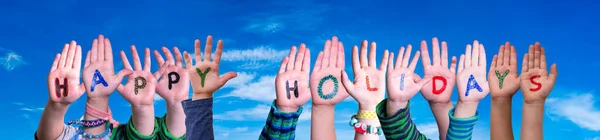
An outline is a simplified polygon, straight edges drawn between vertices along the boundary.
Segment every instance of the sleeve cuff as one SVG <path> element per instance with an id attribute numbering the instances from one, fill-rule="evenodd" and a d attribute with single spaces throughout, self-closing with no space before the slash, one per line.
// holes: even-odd
<path id="1" fill-rule="evenodd" d="M 454 112 L 455 108 L 452 108 L 448 113 L 450 120 L 450 124 L 461 124 L 459 125 L 473 124 L 477 121 L 479 116 L 478 111 L 476 111 L 475 115 L 470 117 L 464 118 L 459 118 L 454 116 Z"/>
<path id="2" fill-rule="evenodd" d="M 388 99 L 384 99 L 377 105 L 376 110 L 378 117 L 380 121 L 388 121 L 402 119 L 408 115 L 410 108 L 410 100 L 408 103 L 406 107 L 399 110 L 394 114 L 392 115 L 386 115 L 386 107 L 387 109 L 386 103 Z M 402 118 L 399 118 L 400 117 Z"/>
<path id="3" fill-rule="evenodd" d="M 139 132 L 136 130 L 134 125 L 132 121 L 132 117 L 131 116 L 127 124 L 127 137 L 140 140 L 147 140 L 154 139 L 158 130 L 158 126 L 157 119 L 154 119 L 154 128 L 153 132 L 149 135 L 144 135 Z"/>
<path id="4" fill-rule="evenodd" d="M 203 99 L 197 100 L 187 99 L 182 101 L 182 106 L 184 110 L 184 113 L 187 110 L 193 110 L 193 108 L 203 107 L 208 107 L 212 108 L 213 102 L 213 98 L 206 98 L 208 99 Z"/>
<path id="5" fill-rule="evenodd" d="M 169 140 L 183 140 L 185 139 L 187 134 L 182 135 L 184 136 L 178 137 L 173 136 L 173 134 L 169 132 L 168 128 L 166 124 L 166 114 L 162 116 L 164 117 L 158 118 L 156 118 L 160 129 L 159 131 L 163 134 L 164 134 L 164 137 Z"/>

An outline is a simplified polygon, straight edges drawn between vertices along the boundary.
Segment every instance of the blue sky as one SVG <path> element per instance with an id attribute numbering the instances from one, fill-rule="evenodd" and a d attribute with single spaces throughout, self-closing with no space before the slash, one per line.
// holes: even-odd
<path id="1" fill-rule="evenodd" d="M 292 1 L 236 1 L 232 0 L 180 1 L 139 0 L 135 1 L 85 1 L 69 0 L 53 1 L 47 0 L 27 1 L 3 1 L 0 7 L 0 86 L 4 94 L 0 100 L 0 123 L 10 127 L 0 128 L 0 132 L 6 139 L 31 139 L 48 98 L 46 79 L 54 55 L 61 51 L 62 44 L 75 40 L 86 50 L 91 49 L 91 42 L 97 35 L 102 33 L 111 39 L 115 51 L 126 50 L 131 45 L 156 49 L 162 46 L 176 46 L 189 52 L 193 51 L 193 41 L 198 38 L 203 41 L 209 34 L 226 42 L 221 67 L 222 71 L 238 71 L 238 76 L 215 94 L 214 113 L 215 136 L 219 139 L 256 139 L 267 116 L 270 103 L 275 96 L 273 84 L 278 64 L 288 52 L 290 46 L 305 43 L 312 50 L 313 64 L 318 51 L 322 49 L 324 41 L 336 34 L 346 46 L 346 70 L 351 70 L 351 45 L 359 44 L 362 39 L 378 42 L 378 58 L 386 48 L 397 53 L 399 46 L 416 45 L 422 40 L 429 40 L 435 36 L 449 43 L 449 55 L 458 56 L 464 52 L 464 46 L 476 39 L 485 44 L 489 62 L 501 43 L 509 41 L 516 46 L 519 60 L 526 51 L 529 44 L 540 41 L 547 51 L 548 61 L 557 63 L 560 75 L 557 84 L 547 101 L 544 122 L 544 134 L 546 139 L 600 139 L 600 94 L 595 79 L 589 78 L 600 66 L 596 55 L 599 50 L 595 42 L 600 23 L 598 3 L 590 0 L 567 1 L 522 1 L 510 0 L 490 2 L 486 1 L 463 0 L 451 2 L 436 0 L 402 2 L 396 1 L 365 1 L 351 0 L 322 2 L 314 0 Z M 427 103 L 419 93 L 412 100 L 411 111 L 413 119 L 420 131 L 435 139 L 437 135 L 437 126 Z M 338 139 L 351 139 L 353 133 L 347 122 L 349 118 L 358 108 L 352 97 L 336 106 L 336 128 Z M 479 102 L 480 119 L 476 126 L 474 139 L 489 139 L 490 96 Z M 125 122 L 131 113 L 128 103 L 117 92 L 111 96 L 110 105 L 118 121 Z M 301 117 L 296 133 L 298 139 L 310 139 L 310 102 Z M 517 140 L 520 132 L 522 97 L 520 92 L 513 99 L 513 128 Z M 85 96 L 70 107 L 65 119 L 78 119 L 84 112 Z M 161 116 L 166 112 L 164 101 L 157 97 L 155 105 L 156 114 Z M 115 57 L 115 67 L 119 70 L 123 67 L 119 58 Z M 415 72 L 422 74 L 421 64 Z M 458 99 L 455 92 L 452 100 Z M 153 71 L 157 69 L 153 61 Z"/>

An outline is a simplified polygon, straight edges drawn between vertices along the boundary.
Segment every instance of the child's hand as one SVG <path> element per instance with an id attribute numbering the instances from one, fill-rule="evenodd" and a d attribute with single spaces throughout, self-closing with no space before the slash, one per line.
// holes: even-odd
<path id="1" fill-rule="evenodd" d="M 544 102 L 547 97 L 554 86 L 556 79 L 558 74 L 556 64 L 552 64 L 550 72 L 548 75 L 546 60 L 545 51 L 543 47 L 541 47 L 539 42 L 535 42 L 535 46 L 531 45 L 529 47 L 529 53 L 524 55 L 522 70 L 520 78 L 520 86 L 522 90 L 525 102 L 525 103 L 529 103 Z"/>
<path id="2" fill-rule="evenodd" d="M 219 74 L 219 66 L 222 53 L 223 45 L 223 41 L 219 39 L 214 57 L 211 62 L 212 46 L 212 36 L 208 36 L 206 42 L 205 48 L 205 52 L 202 54 L 200 50 L 201 49 L 199 40 L 196 40 L 194 45 L 195 49 L 195 66 L 192 60 L 192 58 L 190 54 L 184 51 L 184 53 L 186 64 L 186 69 L 189 73 L 192 86 L 194 94 L 192 98 L 194 100 L 201 99 L 212 98 L 215 91 L 222 87 L 226 82 L 233 78 L 237 76 L 236 72 L 229 72 L 220 77 Z"/>
<path id="3" fill-rule="evenodd" d="M 325 44 L 324 51 L 320 52 L 318 56 L 312 73 L 310 77 L 310 87 L 313 101 L 313 105 L 317 105 L 333 106 L 348 97 L 348 94 L 345 88 L 342 87 L 341 83 L 341 72 L 345 67 L 344 51 L 342 42 L 338 42 L 338 39 L 335 35 L 331 40 L 327 40 Z"/>
<path id="4" fill-rule="evenodd" d="M 122 96 L 134 106 L 152 106 L 154 101 L 154 97 L 155 89 L 157 84 L 157 80 L 154 76 L 150 71 L 151 66 L 150 53 L 150 48 L 145 48 L 144 67 L 142 70 L 142 64 L 136 49 L 135 46 L 131 46 L 132 55 L 134 64 L 134 68 L 132 68 L 124 51 L 120 51 L 121 58 L 123 62 L 124 68 L 133 71 L 133 73 L 127 76 L 128 78 L 126 85 L 120 85 L 117 89 Z M 161 73 L 156 73 L 159 75 Z"/>
<path id="5" fill-rule="evenodd" d="M 285 57 L 282 62 L 279 72 L 276 78 L 276 82 L 277 108 L 285 112 L 295 112 L 311 98 L 310 89 L 308 86 L 309 79 L 310 63 L 310 50 L 302 43 L 298 53 L 296 57 L 296 47 L 294 46 L 291 48 L 289 56 Z"/>
<path id="6" fill-rule="evenodd" d="M 342 70 L 343 76 L 343 84 L 345 88 L 348 92 L 359 104 L 359 110 L 375 110 L 377 104 L 383 100 L 385 95 L 385 76 L 389 52 L 385 49 L 380 68 L 376 68 L 376 43 L 372 41 L 368 62 L 367 61 L 367 54 L 368 42 L 364 40 L 361 46 L 360 59 L 359 61 L 358 47 L 356 46 L 353 47 L 352 59 L 352 64 L 355 78 L 353 83 L 350 81 L 346 72 Z"/>
<path id="7" fill-rule="evenodd" d="M 518 63 L 517 62 L 516 51 L 514 47 L 507 41 L 506 44 L 501 46 L 499 51 L 497 55 L 494 55 L 490 68 L 488 73 L 489 85 L 491 92 L 492 98 L 511 98 L 519 90 L 520 86 L 520 81 L 518 77 L 517 71 L 517 67 Z"/>
<path id="8" fill-rule="evenodd" d="M 160 80 L 156 89 L 157 93 L 168 102 L 179 102 L 188 99 L 190 81 L 189 80 L 189 73 L 183 68 L 182 57 L 180 50 L 176 47 L 173 48 L 175 59 L 167 47 L 162 47 L 162 51 L 163 51 L 167 59 L 165 61 L 159 52 L 155 50 L 154 54 L 159 65 L 159 71 L 155 72 L 155 77 L 160 77 Z"/>
<path id="9" fill-rule="evenodd" d="M 466 49 L 466 53 L 461 55 L 460 60 L 458 66 L 457 83 L 459 95 L 459 101 L 464 102 L 478 102 L 486 96 L 489 92 L 489 87 L 488 83 L 486 79 L 486 56 L 484 46 L 475 40 L 473 46 L 467 45 Z"/>
<path id="10" fill-rule="evenodd" d="M 388 63 L 387 82 L 388 100 L 392 102 L 400 102 L 405 105 L 423 86 L 431 80 L 431 77 L 426 77 L 422 79 L 418 74 L 414 73 L 415 68 L 419 57 L 420 57 L 420 51 L 416 51 L 414 58 L 409 62 L 412 49 L 412 45 L 408 45 L 405 53 L 405 48 L 401 47 L 398 53 L 398 57 L 394 67 L 394 53 L 392 52 L 389 58 Z"/>
<path id="11" fill-rule="evenodd" d="M 109 95 L 113 93 L 116 88 L 118 87 L 125 76 L 131 74 L 131 71 L 126 69 L 122 70 L 115 76 L 114 69 L 113 56 L 112 51 L 112 47 L 108 38 L 104 38 L 104 35 L 99 35 L 98 39 L 94 39 L 92 46 L 92 50 L 88 51 L 84 68 L 83 72 L 83 81 L 85 85 L 89 99 L 100 98 L 98 99 L 108 100 Z"/>
<path id="12" fill-rule="evenodd" d="M 432 38 L 432 46 L 433 50 L 432 55 L 433 59 L 433 63 L 431 63 L 428 50 L 426 41 L 421 42 L 422 61 L 424 72 L 425 77 L 430 77 L 433 79 L 424 85 L 420 90 L 423 96 L 431 103 L 450 103 L 450 98 L 455 84 L 456 72 L 456 57 L 452 57 L 450 68 L 448 70 L 448 57 L 447 46 L 446 42 L 442 42 L 442 51 L 440 56 L 439 42 L 437 38 Z"/>
<path id="13" fill-rule="evenodd" d="M 75 41 L 71 41 L 71 43 L 64 46 L 62 53 L 57 54 L 55 58 L 50 72 L 48 76 L 48 82 L 49 98 L 52 103 L 57 103 L 63 105 L 68 105 L 74 102 L 84 94 L 85 88 L 83 84 L 80 84 L 80 73 L 82 52 L 81 47 L 77 45 Z"/>

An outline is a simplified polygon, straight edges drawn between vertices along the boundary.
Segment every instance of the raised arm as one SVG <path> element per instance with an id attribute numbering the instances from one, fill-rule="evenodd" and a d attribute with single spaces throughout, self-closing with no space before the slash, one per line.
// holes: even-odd
<path id="1" fill-rule="evenodd" d="M 521 139 L 532 140 L 543 140 L 543 129 L 542 125 L 544 116 L 544 104 L 554 85 L 558 74 L 556 64 L 553 63 L 548 74 L 544 47 L 543 49 L 538 41 L 533 45 L 529 45 L 529 52 L 525 55 L 523 59 L 521 76 L 519 77 L 521 81 L 520 86 L 523 92 L 524 100 L 522 116 Z"/>
<path id="2" fill-rule="evenodd" d="M 189 83 L 189 74 L 183 67 L 182 56 L 180 51 L 176 46 L 173 49 L 175 57 L 168 48 L 162 46 L 162 50 L 166 57 L 166 61 L 159 52 L 155 50 L 154 53 L 156 59 L 159 65 L 159 71 L 155 73 L 155 77 L 160 77 L 159 82 L 156 88 L 157 93 L 166 101 L 167 113 L 165 117 L 158 121 L 161 134 L 166 134 L 164 135 L 160 135 L 161 139 L 185 139 L 186 130 L 185 125 L 185 116 L 181 101 L 188 99 L 190 81 Z M 160 73 L 163 75 L 156 75 Z"/>
<path id="3" fill-rule="evenodd" d="M 184 111 L 186 116 L 185 122 L 186 126 L 186 131 L 191 133 L 186 134 L 186 139 L 197 140 L 214 139 L 212 111 L 212 99 L 214 92 L 223 86 L 229 80 L 237 76 L 236 72 L 229 72 L 220 77 L 219 74 L 219 67 L 223 46 L 223 41 L 219 39 L 213 59 L 211 62 L 212 47 L 213 43 L 212 40 L 212 36 L 208 36 L 205 47 L 204 56 L 201 52 L 200 41 L 196 40 L 194 45 L 195 49 L 195 65 L 192 61 L 192 58 L 190 54 L 184 51 L 184 54 L 186 63 L 185 70 L 189 73 L 193 91 L 192 99 L 187 99 L 182 102 Z"/>
<path id="4" fill-rule="evenodd" d="M 154 95 L 157 83 L 157 79 L 150 71 L 151 68 L 150 49 L 146 48 L 144 51 L 144 63 L 143 67 L 135 46 L 131 46 L 132 57 L 134 64 L 132 68 L 124 51 L 119 52 L 125 69 L 133 71 L 133 73 L 128 76 L 128 82 L 124 85 L 120 85 L 118 88 L 119 93 L 131 104 L 132 114 L 131 121 L 134 127 L 142 138 L 147 139 L 155 137 L 156 128 L 154 113 Z M 160 72 L 156 74 L 160 76 Z"/>
<path id="5" fill-rule="evenodd" d="M 65 127 L 64 121 L 64 117 L 70 104 L 76 101 L 85 91 L 83 84 L 80 84 L 80 75 L 82 52 L 81 48 L 74 40 L 69 44 L 65 44 L 62 52 L 56 55 L 47 79 L 49 98 L 41 118 L 35 135 L 35 139 L 45 140 L 56 139 L 62 139 L 61 136 Z"/>
<path id="6" fill-rule="evenodd" d="M 454 110 L 449 112 L 450 120 L 449 129 L 447 133 L 447 140 L 466 139 L 471 139 L 474 125 L 478 118 L 477 109 L 479 101 L 489 94 L 489 89 L 488 83 L 486 77 L 486 56 L 484 46 L 476 40 L 472 45 L 470 44 L 466 45 L 466 53 L 461 55 L 458 67 L 457 81 L 459 100 Z"/>
<path id="7" fill-rule="evenodd" d="M 379 103 L 377 107 L 377 113 L 386 139 L 391 140 L 415 139 L 422 140 L 427 139 L 425 135 L 421 134 L 410 117 L 409 105 L 408 104 L 410 99 L 427 83 L 432 80 L 429 76 L 422 79 L 414 71 L 421 53 L 418 50 L 410 62 L 412 46 L 408 45 L 405 51 L 405 47 L 400 47 L 397 60 L 394 66 L 394 53 L 392 52 L 388 61 L 387 83 L 387 87 L 388 99 L 385 100 Z"/>
<path id="8" fill-rule="evenodd" d="M 492 96 L 491 115 L 491 127 L 490 134 L 492 140 L 513 140 L 514 138 L 512 127 L 511 115 L 512 97 L 520 88 L 520 83 L 517 72 L 517 57 L 515 48 L 507 41 L 506 44 L 501 46 L 497 54 L 493 56 L 493 58 L 488 75 L 490 91 Z"/>
<path id="9" fill-rule="evenodd" d="M 376 67 L 376 42 L 371 42 L 368 61 L 367 60 L 367 50 L 369 47 L 368 43 L 365 39 L 361 44 L 360 61 L 359 58 L 358 46 L 354 46 L 352 52 L 352 64 L 354 75 L 354 82 L 351 82 L 346 72 L 342 70 L 342 82 L 345 88 L 348 92 L 359 104 L 359 110 L 357 114 L 351 118 L 350 124 L 354 127 L 356 140 L 372 140 L 379 139 L 379 135 L 383 135 L 383 131 L 381 129 L 381 125 L 376 114 L 376 105 L 383 100 L 385 95 L 385 78 L 387 69 L 389 51 L 385 50 L 384 55 L 380 64 L 381 64 L 379 68 Z"/>
<path id="10" fill-rule="evenodd" d="M 431 63 L 426 41 L 421 42 L 422 61 L 425 77 L 430 77 L 432 78 L 431 82 L 427 83 L 420 90 L 423 96 L 428 100 L 431 109 L 436 120 L 439 132 L 440 140 L 445 140 L 449 124 L 449 118 L 448 114 L 449 110 L 453 108 L 450 98 L 455 85 L 456 71 L 456 57 L 453 56 L 451 62 L 449 70 L 448 67 L 448 60 L 447 43 L 442 41 L 442 51 L 440 56 L 440 50 L 439 43 L 437 38 L 432 38 L 432 51 L 433 63 Z"/>
<path id="11" fill-rule="evenodd" d="M 339 42 L 337 37 L 335 35 L 331 40 L 327 40 L 325 44 L 324 50 L 319 53 L 310 78 L 310 87 L 313 101 L 311 120 L 311 140 L 331 140 L 336 139 L 334 124 L 334 108 L 336 104 L 348 97 L 348 94 L 345 88 L 341 87 L 341 71 L 345 68 L 344 61 L 344 50 L 342 42 Z"/>
<path id="12" fill-rule="evenodd" d="M 273 139 L 284 140 L 291 140 L 295 139 L 295 130 L 298 119 L 302 111 L 302 105 L 306 104 L 311 97 L 309 86 L 308 88 L 310 65 L 310 50 L 302 43 L 296 56 L 296 48 L 294 45 L 290 50 L 290 54 L 284 58 L 275 81 L 276 93 L 276 98 L 269 114 L 268 118 L 259 138 L 269 140 Z"/>

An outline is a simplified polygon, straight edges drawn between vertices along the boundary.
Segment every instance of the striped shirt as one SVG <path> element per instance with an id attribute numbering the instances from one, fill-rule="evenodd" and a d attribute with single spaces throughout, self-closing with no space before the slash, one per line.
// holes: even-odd
<path id="1" fill-rule="evenodd" d="M 266 123 L 259 137 L 259 140 L 295 140 L 295 131 L 299 117 L 302 112 L 302 107 L 299 108 L 297 112 L 288 113 L 278 110 L 275 105 L 277 101 L 273 101 Z"/>

